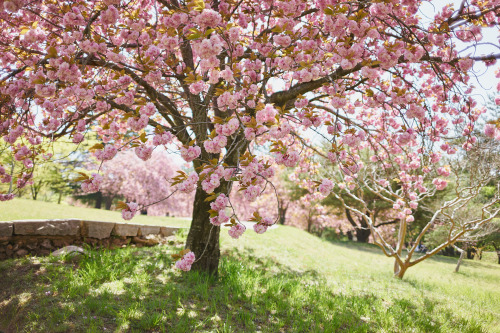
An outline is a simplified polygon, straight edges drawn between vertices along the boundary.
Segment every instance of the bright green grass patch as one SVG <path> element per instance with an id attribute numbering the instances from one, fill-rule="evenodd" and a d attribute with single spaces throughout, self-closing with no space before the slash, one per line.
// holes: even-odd
<path id="1" fill-rule="evenodd" d="M 10 260 L 0 263 L 0 330 L 43 332 L 330 332 L 497 332 L 500 325 L 500 269 L 498 265 L 465 260 L 460 273 L 452 273 L 457 259 L 437 257 L 411 268 L 403 280 L 394 279 L 391 274 L 392 262 L 379 253 L 377 248 L 350 243 L 328 243 L 297 229 L 289 227 L 278 227 L 261 236 L 249 231 L 239 240 L 229 239 L 224 229 L 222 240 L 223 257 L 217 280 L 192 273 L 182 273 L 173 269 L 170 254 L 181 248 L 183 238 L 176 247 L 128 248 L 111 251 L 92 251 L 90 256 L 78 262 L 48 258 Z"/>
<path id="2" fill-rule="evenodd" d="M 49 202 L 37 201 L 26 199 L 15 199 L 10 201 L 0 202 L 0 221 L 4 221 L 30 219 L 58 219 L 71 218 L 115 222 L 127 222 L 122 219 L 120 212 L 89 208 L 77 207 L 64 204 L 58 204 Z M 158 217 L 137 215 L 130 223 L 173 226 L 184 227 L 188 228 L 190 224 L 190 219 L 186 218 Z"/>

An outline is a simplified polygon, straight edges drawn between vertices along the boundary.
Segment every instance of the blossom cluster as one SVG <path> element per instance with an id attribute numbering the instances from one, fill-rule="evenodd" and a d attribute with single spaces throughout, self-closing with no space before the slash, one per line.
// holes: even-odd
<path id="1" fill-rule="evenodd" d="M 177 186 L 178 190 L 184 193 L 189 193 L 195 190 L 196 189 L 199 178 L 198 174 L 195 172 L 191 172 L 187 178 Z"/>
<path id="2" fill-rule="evenodd" d="M 175 263 L 175 267 L 183 271 L 190 271 L 191 269 L 191 267 L 195 260 L 195 254 L 191 251 L 183 255 L 183 257 Z"/>
<path id="3" fill-rule="evenodd" d="M 136 214 L 139 209 L 139 205 L 137 203 L 133 202 L 130 202 L 126 204 L 128 208 L 122 209 L 122 218 L 125 220 L 131 220 Z"/>
<path id="4" fill-rule="evenodd" d="M 99 191 L 99 187 L 103 180 L 103 177 L 99 174 L 93 173 L 90 178 L 83 181 L 81 185 L 82 190 L 86 193 L 93 193 Z"/>
<path id="5" fill-rule="evenodd" d="M 254 224 L 253 228 L 255 232 L 259 234 L 264 234 L 262 233 L 266 232 L 269 227 L 270 226 L 274 224 L 273 220 L 271 218 L 265 217 L 261 219 L 261 221 L 255 224 Z"/>

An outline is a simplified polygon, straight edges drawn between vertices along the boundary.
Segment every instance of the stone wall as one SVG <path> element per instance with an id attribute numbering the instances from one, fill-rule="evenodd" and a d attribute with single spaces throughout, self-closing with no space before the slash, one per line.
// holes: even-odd
<path id="1" fill-rule="evenodd" d="M 176 227 L 166 227 L 136 224 L 81 220 L 77 219 L 61 219 L 59 220 L 24 220 L 4 222 L 0 221 L 0 260 L 25 256 L 29 254 L 34 255 L 47 255 L 54 250 L 69 245 L 80 245 L 85 243 L 96 247 L 117 248 L 133 243 L 137 246 L 154 245 L 171 236 L 180 228 Z"/>

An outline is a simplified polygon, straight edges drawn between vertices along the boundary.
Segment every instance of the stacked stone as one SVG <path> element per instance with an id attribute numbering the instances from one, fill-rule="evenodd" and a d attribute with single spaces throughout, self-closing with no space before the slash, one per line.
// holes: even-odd
<path id="1" fill-rule="evenodd" d="M 98 247 L 115 248 L 134 243 L 138 246 L 149 246 L 158 244 L 164 239 L 174 234 L 180 228 L 174 227 L 164 227 L 135 224 L 80 220 L 76 219 L 62 219 L 58 220 L 29 220 L 0 222 L 0 260 L 25 256 L 29 254 L 34 255 L 47 255 L 53 250 L 70 245 L 81 245 L 85 243 Z"/>

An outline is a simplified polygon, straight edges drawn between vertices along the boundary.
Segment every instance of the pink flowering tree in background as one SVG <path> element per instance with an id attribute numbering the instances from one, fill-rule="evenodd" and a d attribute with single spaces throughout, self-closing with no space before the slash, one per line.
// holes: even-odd
<path id="1" fill-rule="evenodd" d="M 439 161 L 428 157 L 440 146 L 442 155 L 452 155 L 456 150 L 445 142 L 452 136 L 463 136 L 465 151 L 474 146 L 473 129 L 482 112 L 471 98 L 471 70 L 475 61 L 495 65 L 498 53 L 478 54 L 486 27 L 498 28 L 498 1 L 464 1 L 458 6 L 433 7 L 435 18 L 422 20 L 416 15 L 421 6 L 430 6 L 426 1 L 391 0 L 382 2 L 321 0 L 260 1 L 106 0 L 55 1 L 1 0 L 0 5 L 0 64 L 0 134 L 18 160 L 43 159 L 42 136 L 54 140 L 69 136 L 78 145 L 90 130 L 99 136 L 101 143 L 95 146 L 97 158 L 103 161 L 112 160 L 119 150 L 133 150 L 140 159 L 149 160 L 157 147 L 165 146 L 193 165 L 195 171 L 189 174 L 181 172 L 173 180 L 180 192 L 195 192 L 193 218 L 186 245 L 195 255 L 185 254 L 181 268 L 217 273 L 219 258 L 219 224 L 229 224 L 231 237 L 238 237 L 246 230 L 229 206 L 228 198 L 235 180 L 249 202 L 256 199 L 274 173 L 274 164 L 295 167 L 302 156 L 295 144 L 315 130 L 331 142 L 330 160 L 344 174 L 348 189 L 364 166 L 359 161 L 359 149 L 368 149 L 376 161 L 392 163 L 404 173 L 399 178 L 406 186 L 398 194 L 403 202 L 410 202 L 412 194 L 427 189 L 417 176 Z M 19 173 L 10 175 L 8 166 L 0 166 L 0 179 L 11 177 L 13 186 L 2 187 L 1 200 L 11 199 L 31 178 L 33 165 L 27 161 Z M 98 191 L 103 179 L 98 172 L 82 178 L 82 189 L 87 192 Z M 274 222 L 272 218 L 255 214 L 256 231 L 261 232 Z M 130 219 L 140 208 L 134 201 L 121 207 L 125 216 Z M 334 179 L 321 181 L 320 192 L 325 193 L 337 186 Z M 437 175 L 432 181 L 438 189 L 445 187 L 447 175 Z M 487 133 L 497 136 L 498 129 L 490 128 Z M 271 154 L 262 148 L 271 146 Z"/>
<path id="2" fill-rule="evenodd" d="M 326 227 L 335 228 L 338 232 L 345 230 L 342 222 L 336 215 L 334 210 L 324 205 L 325 198 L 323 194 L 317 190 L 318 185 L 315 181 L 320 173 L 322 165 L 314 162 L 313 158 L 315 153 L 320 153 L 317 149 L 311 150 L 309 143 L 301 155 L 304 157 L 301 163 L 288 176 L 288 195 L 290 199 L 289 208 L 289 214 L 292 225 L 300 227 L 306 230 L 310 233 L 321 235 Z"/>
<path id="3" fill-rule="evenodd" d="M 192 203 L 193 199 L 192 195 L 178 191 L 170 185 L 170 179 L 175 176 L 175 171 L 179 169 L 179 166 L 172 162 L 172 157 L 163 151 L 153 153 L 152 158 L 144 161 L 139 158 L 131 151 L 127 151 L 122 153 L 118 153 L 116 157 L 103 163 L 100 169 L 103 179 L 99 188 L 105 198 L 118 198 L 137 203 L 148 215 L 159 216 L 191 216 L 192 212 Z"/>
<path id="4" fill-rule="evenodd" d="M 261 191 L 257 192 L 257 196 L 253 202 L 248 200 L 248 190 L 244 187 L 240 187 L 238 183 L 234 185 L 241 190 L 231 192 L 230 204 L 240 219 L 249 221 L 252 217 L 254 212 L 259 212 L 259 214 L 267 216 L 278 221 L 279 224 L 285 224 L 287 221 L 287 212 L 291 202 L 289 184 L 290 183 L 287 179 L 287 167 L 279 166 L 272 177 L 266 179 L 267 183 L 264 186 Z"/>

